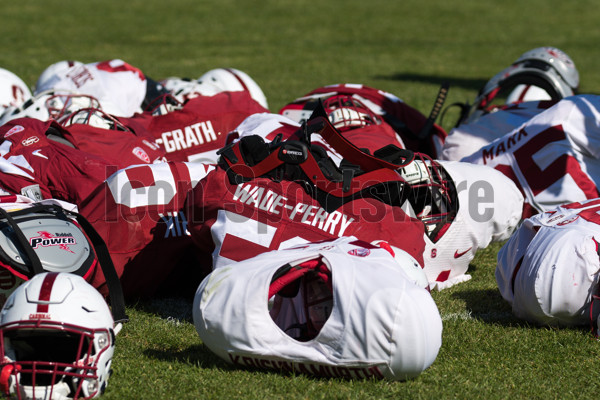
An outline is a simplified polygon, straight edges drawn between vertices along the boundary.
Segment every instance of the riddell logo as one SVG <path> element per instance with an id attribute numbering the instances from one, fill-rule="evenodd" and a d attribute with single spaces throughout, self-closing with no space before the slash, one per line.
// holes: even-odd
<path id="1" fill-rule="evenodd" d="M 28 146 L 33 144 L 39 141 L 39 138 L 35 136 L 32 136 L 22 141 L 22 145 L 24 146 Z"/>
<path id="2" fill-rule="evenodd" d="M 297 151 L 293 150 L 284 149 L 283 148 L 282 153 L 288 155 L 286 154 L 298 156 L 303 156 L 303 153 L 301 151 Z"/>
<path id="3" fill-rule="evenodd" d="M 61 249 L 69 252 L 74 253 L 69 247 L 69 245 L 76 244 L 76 241 L 71 234 L 60 234 L 54 235 L 48 232 L 44 231 L 38 231 L 39 236 L 30 238 L 30 243 L 33 249 L 37 249 L 40 245 L 42 247 L 57 246 Z"/>

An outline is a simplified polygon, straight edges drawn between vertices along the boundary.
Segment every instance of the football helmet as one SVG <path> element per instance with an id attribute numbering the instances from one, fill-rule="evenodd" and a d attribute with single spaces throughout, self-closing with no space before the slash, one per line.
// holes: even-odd
<path id="1" fill-rule="evenodd" d="M 102 295 L 81 277 L 70 273 L 47 272 L 37 275 L 17 288 L 9 298 L 0 312 L 0 349 L 2 358 L 0 362 L 0 388 L 5 395 L 20 399 L 86 399 L 98 397 L 105 391 L 110 376 L 116 336 L 120 328 L 119 324 L 115 327 L 111 312 Z"/>
<path id="2" fill-rule="evenodd" d="M 558 100 L 576 94 L 579 86 L 579 74 L 572 59 L 565 53 L 556 47 L 539 47 L 524 53 L 510 66 L 492 77 L 480 91 L 473 104 L 466 119 L 467 123 L 472 122 L 485 114 L 496 110 L 512 101 Z"/>
<path id="3" fill-rule="evenodd" d="M 17 118 L 27 117 L 34 118 L 44 121 L 51 119 L 59 120 L 64 116 L 82 108 L 100 108 L 100 102 L 94 97 L 87 95 L 64 92 L 57 92 L 50 90 L 38 94 L 26 101 L 19 107 L 11 107 L 7 109 L 0 119 L 0 125 Z"/>
<path id="4" fill-rule="evenodd" d="M 62 116 L 57 122 L 66 128 L 74 124 L 82 124 L 103 129 L 119 131 L 132 131 L 114 117 L 97 108 L 84 108 Z"/>
<path id="5" fill-rule="evenodd" d="M 175 99 L 181 103 L 184 103 L 193 98 L 200 96 L 212 96 L 223 91 L 220 88 L 209 80 L 205 80 L 201 82 L 197 80 L 192 80 L 187 78 L 169 77 L 160 82 L 165 88 L 166 90 L 170 92 Z"/>
<path id="6" fill-rule="evenodd" d="M 82 62 L 69 60 L 63 60 L 50 65 L 39 76 L 34 89 L 34 95 L 37 95 L 43 92 L 53 89 L 56 82 L 60 80 L 67 72 L 75 67 L 79 66 L 84 65 Z"/>
<path id="7" fill-rule="evenodd" d="M 198 78 L 197 81 L 199 84 L 204 85 L 208 82 L 219 88 L 219 92 L 226 91 L 248 91 L 253 99 L 266 109 L 268 109 L 268 105 L 266 97 L 259 85 L 246 73 L 237 69 L 231 68 L 218 68 L 210 70 Z"/>
<path id="8" fill-rule="evenodd" d="M 359 100 L 350 95 L 334 95 L 323 100 L 323 105 L 327 114 L 329 119 L 336 129 L 342 132 L 371 125 L 377 125 L 382 123 L 381 119 L 377 116 Z"/>
<path id="9" fill-rule="evenodd" d="M 0 115 L 9 107 L 18 107 L 33 96 L 28 86 L 24 83 L 22 79 L 10 71 L 0 68 Z"/>
<path id="10" fill-rule="evenodd" d="M 442 166 L 434 160 L 421 153 L 415 153 L 415 161 L 397 170 L 407 183 L 407 189 L 406 201 L 403 208 L 408 215 L 418 218 L 424 223 L 428 237 L 434 242 L 444 232 L 448 225 L 453 221 L 458 209 L 458 201 L 454 184 Z"/>

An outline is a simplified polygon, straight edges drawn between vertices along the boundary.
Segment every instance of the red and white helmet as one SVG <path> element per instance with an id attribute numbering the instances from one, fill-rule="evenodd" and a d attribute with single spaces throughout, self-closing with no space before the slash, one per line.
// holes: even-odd
<path id="1" fill-rule="evenodd" d="M 510 66 L 492 77 L 480 91 L 471 108 L 470 113 L 466 121 L 473 122 L 481 116 L 511 102 L 545 100 L 558 100 L 576 94 L 579 86 L 579 74 L 572 59 L 565 53 L 556 47 L 539 47 L 524 53 Z"/>
<path id="2" fill-rule="evenodd" d="M 59 81 L 70 71 L 79 66 L 84 65 L 82 62 L 69 60 L 64 60 L 52 64 L 45 69 L 39 76 L 34 89 L 34 95 L 53 89 L 55 84 Z"/>
<path id="3" fill-rule="evenodd" d="M 29 88 L 22 79 L 12 72 L 2 68 L 0 68 L 0 114 L 10 107 L 18 107 L 24 103 L 27 100 L 33 96 Z"/>
<path id="4" fill-rule="evenodd" d="M 115 337 L 120 327 L 115 328 L 110 309 L 101 294 L 80 276 L 68 273 L 47 272 L 37 275 L 17 288 L 9 298 L 0 312 L 0 389 L 8 397 L 22 399 L 88 399 L 100 396 L 106 388 L 110 374 L 115 345 Z"/>
<path id="5" fill-rule="evenodd" d="M 268 109 L 268 105 L 266 97 L 259 85 L 246 73 L 237 69 L 231 68 L 218 68 L 210 70 L 198 78 L 197 83 L 202 84 L 210 83 L 220 89 L 220 91 L 248 91 L 253 99 L 266 109 Z"/>
<path id="6" fill-rule="evenodd" d="M 403 207 L 408 214 L 421 220 L 426 228 L 425 233 L 433 240 L 448 224 L 452 222 L 458 210 L 458 203 L 453 183 L 442 166 L 422 153 L 415 153 L 415 161 L 397 170 L 401 177 L 408 183 L 406 199 L 407 203 Z"/>
<path id="7" fill-rule="evenodd" d="M 5 123 L 13 119 L 25 117 L 34 118 L 44 121 L 51 119 L 58 120 L 64 116 L 83 108 L 100 108 L 100 102 L 94 97 L 87 95 L 64 92 L 56 92 L 51 90 L 37 94 L 18 107 L 12 107 L 6 110 L 0 120 L 0 125 Z"/>

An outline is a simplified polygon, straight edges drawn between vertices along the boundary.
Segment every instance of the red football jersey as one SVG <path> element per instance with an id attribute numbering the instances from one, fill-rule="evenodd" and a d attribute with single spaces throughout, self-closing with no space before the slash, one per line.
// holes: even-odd
<path id="1" fill-rule="evenodd" d="M 182 209 L 188 191 L 214 167 L 198 163 L 166 162 L 157 164 L 132 166 L 118 171 L 101 184 L 79 208 L 82 215 L 86 217 L 105 241 L 122 284 L 125 296 L 129 298 L 151 296 L 168 285 L 168 279 L 182 265 L 189 268 L 190 274 L 174 282 L 182 292 L 186 284 L 194 285 L 191 294 L 200 282 L 200 278 L 210 271 L 210 257 L 204 272 L 197 258 L 190 261 L 188 257 L 195 254 L 191 250 L 192 244 L 188 229 L 188 221 Z M 98 275 L 92 284 L 103 293 L 107 293 L 103 274 Z M 195 282 L 191 275 L 197 275 Z"/>
<path id="2" fill-rule="evenodd" d="M 60 135 L 67 132 L 54 121 L 42 121 L 31 118 L 20 118 L 8 122 L 0 127 L 0 172 L 2 172 L 1 184 L 4 189 L 15 194 L 22 194 L 35 200 L 53 198 L 66 201 L 78 205 L 84 200 L 87 195 L 115 171 L 116 167 L 102 158 L 82 151 L 50 139 L 46 136 L 46 132 L 51 128 Z"/>
<path id="3" fill-rule="evenodd" d="M 130 118 L 118 118 L 122 123 L 132 129 L 139 136 L 149 136 L 159 144 L 165 152 L 168 161 L 195 161 L 209 163 L 215 163 L 217 158 L 216 151 L 225 146 L 227 134 L 235 128 L 250 114 L 269 112 L 254 100 L 247 91 L 242 92 L 224 92 L 211 96 L 201 96 L 188 100 L 181 109 L 170 112 L 166 114 L 152 117 L 148 113 L 140 114 Z"/>
<path id="4" fill-rule="evenodd" d="M 307 193 L 301 184 L 291 181 L 277 182 L 267 178 L 259 178 L 237 185 L 231 183 L 223 169 L 217 168 L 190 192 L 185 208 L 192 238 L 199 251 L 213 255 L 213 268 L 218 268 L 228 263 L 247 259 L 264 252 L 308 242 L 314 242 L 352 235 L 364 241 L 386 240 L 392 245 L 406 251 L 423 266 L 424 227 L 420 220 L 408 217 L 400 207 L 393 207 L 371 198 L 357 197 L 333 211 L 327 212 L 317 200 Z"/>
<path id="5" fill-rule="evenodd" d="M 137 164 L 147 164 L 164 161 L 165 154 L 161 147 L 150 138 L 145 136 L 140 137 L 131 131 L 126 131 L 100 128 L 85 124 L 76 123 L 68 126 L 65 133 L 65 138 L 77 148 L 88 153 L 94 154 L 103 158 L 120 169 L 129 166 Z"/>

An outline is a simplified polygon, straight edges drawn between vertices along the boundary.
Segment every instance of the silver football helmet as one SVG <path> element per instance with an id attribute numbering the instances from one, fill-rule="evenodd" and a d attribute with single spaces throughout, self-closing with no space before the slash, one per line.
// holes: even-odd
<path id="1" fill-rule="evenodd" d="M 556 47 L 540 47 L 526 52 L 519 57 L 512 65 L 492 77 L 480 91 L 471 107 L 468 115 L 464 122 L 473 122 L 485 114 L 494 111 L 511 102 L 545 100 L 558 100 L 576 94 L 579 86 L 579 74 L 572 59 L 565 53 Z"/>
<path id="2" fill-rule="evenodd" d="M 12 398 L 55 400 L 99 397 L 105 391 L 110 374 L 115 346 L 115 336 L 121 325 L 115 326 L 111 312 L 102 295 L 80 276 L 68 273 L 46 272 L 35 276 L 17 288 L 8 299 L 0 313 L 0 350 L 2 358 L 0 362 L 0 390 Z"/>

